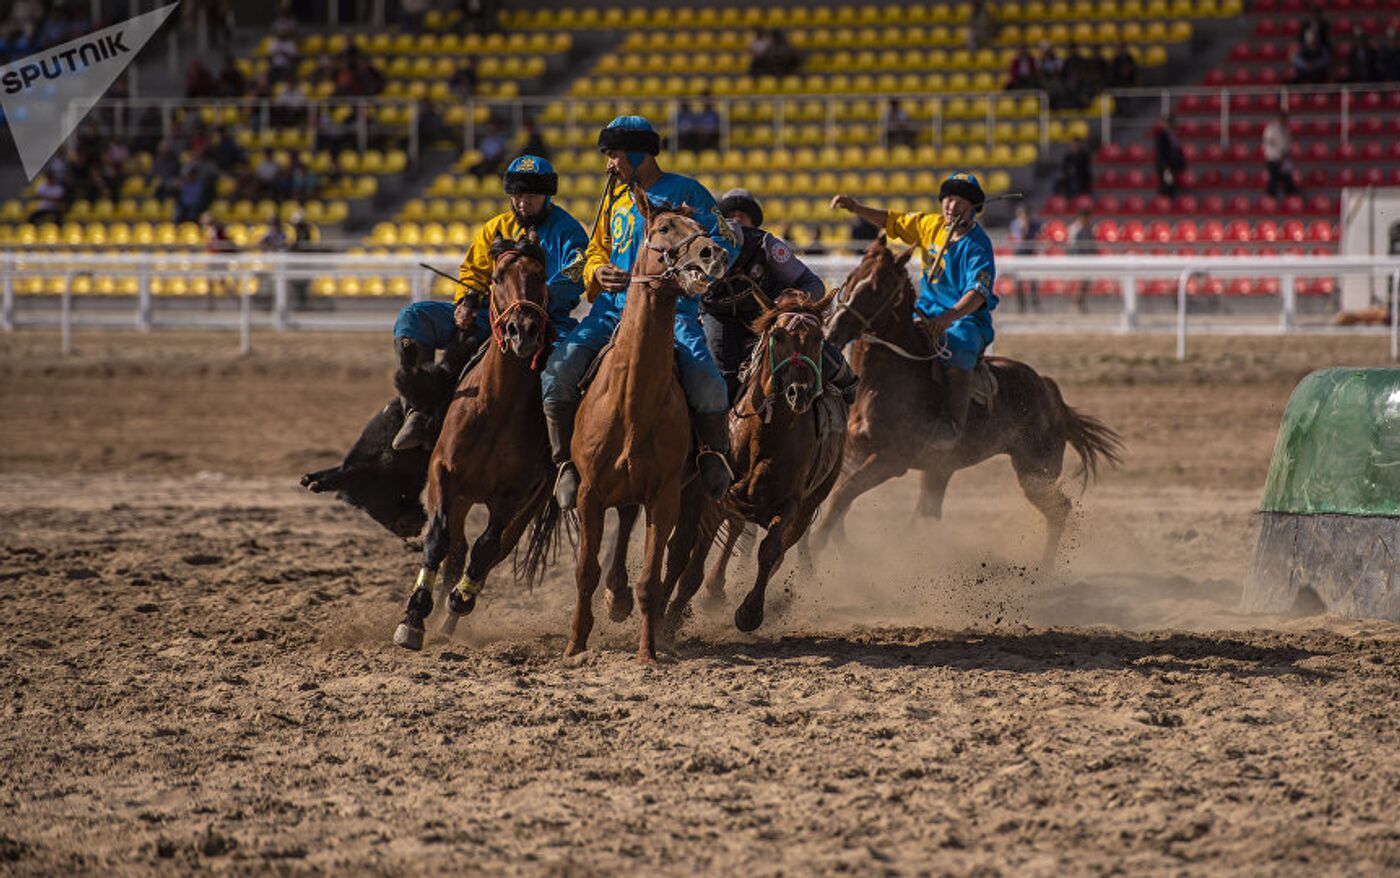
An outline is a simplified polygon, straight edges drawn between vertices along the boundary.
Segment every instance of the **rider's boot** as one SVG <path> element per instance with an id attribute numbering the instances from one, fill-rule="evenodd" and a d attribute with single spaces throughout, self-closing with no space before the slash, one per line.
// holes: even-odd
<path id="1" fill-rule="evenodd" d="M 716 500 L 722 499 L 728 490 L 733 479 L 733 473 L 728 460 L 730 442 L 728 412 L 698 413 L 694 415 L 695 430 L 699 443 L 698 471 L 701 483 L 710 497 Z"/>
<path id="2" fill-rule="evenodd" d="M 930 443 L 933 449 L 939 451 L 947 451 L 952 449 L 960 442 L 965 426 L 970 403 L 972 371 L 951 367 L 944 369 L 944 406 L 942 414 L 935 423 L 930 439 Z"/>
<path id="3" fill-rule="evenodd" d="M 557 468 L 554 497 L 561 510 L 570 510 L 574 508 L 579 484 L 579 475 L 571 459 L 571 446 L 577 403 L 567 402 L 554 402 L 545 405 L 544 410 L 553 461 Z"/>
<path id="4" fill-rule="evenodd" d="M 429 378 L 426 373 L 432 368 L 434 351 L 426 345 L 408 337 L 399 337 L 394 340 L 400 364 L 395 376 L 395 386 L 399 389 L 401 406 L 404 412 L 404 422 L 390 444 L 395 451 L 431 446 L 433 438 L 429 412 L 432 408 L 425 396 Z"/>
<path id="5" fill-rule="evenodd" d="M 824 341 L 823 348 L 824 371 L 828 375 L 827 382 L 839 392 L 848 406 L 854 404 L 859 380 L 859 376 L 853 371 L 843 353 L 832 343 Z"/>

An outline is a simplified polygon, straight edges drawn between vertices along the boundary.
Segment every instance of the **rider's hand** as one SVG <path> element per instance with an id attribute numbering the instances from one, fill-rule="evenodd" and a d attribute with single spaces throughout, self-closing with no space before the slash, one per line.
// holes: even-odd
<path id="1" fill-rule="evenodd" d="M 610 264 L 606 264 L 597 269 L 595 276 L 600 286 L 606 291 L 613 292 L 624 290 L 628 286 L 630 279 L 630 273 Z"/>
<path id="2" fill-rule="evenodd" d="M 945 312 L 925 321 L 931 334 L 936 337 L 944 335 L 956 319 L 955 315 L 950 312 Z"/>
<path id="3" fill-rule="evenodd" d="M 455 304 L 453 315 L 454 326 L 462 330 L 470 330 L 474 325 L 478 309 L 473 296 L 469 295 Z"/>
<path id="4" fill-rule="evenodd" d="M 851 196 L 843 194 L 838 194 L 832 198 L 830 205 L 831 209 L 840 210 L 854 211 L 860 208 L 861 204 L 858 200 Z"/>

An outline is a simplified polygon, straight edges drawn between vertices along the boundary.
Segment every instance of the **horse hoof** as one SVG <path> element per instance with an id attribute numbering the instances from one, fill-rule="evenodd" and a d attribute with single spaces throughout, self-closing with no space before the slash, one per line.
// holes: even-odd
<path id="1" fill-rule="evenodd" d="M 572 658 L 582 653 L 586 650 L 587 647 L 579 646 L 572 642 L 570 642 L 566 647 L 563 654 L 565 658 Z"/>
<path id="2" fill-rule="evenodd" d="M 474 609 L 476 602 L 476 595 L 462 599 L 460 592 L 455 589 L 449 593 L 447 600 L 448 609 L 452 613 L 460 616 L 470 614 Z"/>
<path id="3" fill-rule="evenodd" d="M 412 650 L 421 650 L 424 638 L 424 632 L 422 628 L 414 628 L 401 622 L 394 633 L 394 642 L 400 646 Z"/>
<path id="4" fill-rule="evenodd" d="M 636 658 L 637 664 L 644 666 L 656 666 L 658 663 L 656 656 L 645 652 L 640 652 Z"/>
<path id="5" fill-rule="evenodd" d="M 454 635 L 456 626 L 461 618 L 461 614 L 449 611 L 444 618 L 440 631 L 441 635 L 445 638 L 449 638 Z"/>
<path id="6" fill-rule="evenodd" d="M 737 629 L 746 633 L 753 632 L 762 624 L 764 616 L 762 607 L 752 608 L 746 602 L 736 610 L 734 620 Z"/>
<path id="7" fill-rule="evenodd" d="M 630 617 L 633 607 L 633 596 L 630 590 L 615 591 L 609 590 L 606 597 L 608 608 L 609 618 L 614 622 L 622 622 Z"/>

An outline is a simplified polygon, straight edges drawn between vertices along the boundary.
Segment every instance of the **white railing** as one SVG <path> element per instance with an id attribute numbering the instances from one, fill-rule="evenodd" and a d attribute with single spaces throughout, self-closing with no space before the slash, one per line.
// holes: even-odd
<path id="1" fill-rule="evenodd" d="M 1374 92 L 1388 95 L 1400 91 L 1400 83 L 1361 84 L 1240 86 L 1203 87 L 1199 86 L 1122 88 L 1106 90 L 1103 94 L 1109 99 L 1100 101 L 1099 137 L 1104 145 L 1125 140 L 1124 129 L 1139 131 L 1149 129 L 1162 117 L 1175 110 L 1180 99 L 1189 96 L 1208 98 L 1220 97 L 1220 106 L 1216 114 L 1220 129 L 1219 142 L 1221 146 L 1230 146 L 1231 98 L 1239 96 L 1278 96 L 1281 107 L 1297 118 L 1339 118 L 1341 144 L 1350 143 L 1350 119 L 1356 111 L 1356 95 Z M 1318 94 L 1339 96 L 1337 111 L 1318 112 L 1299 104 L 1298 98 Z M 1201 113 L 1185 117 L 1177 113 L 1177 118 L 1201 119 Z M 1257 119 L 1262 117 L 1257 113 L 1251 113 Z"/>
<path id="2" fill-rule="evenodd" d="M 0 324 L 6 332 L 25 326 L 59 326 L 65 353 L 70 350 L 74 326 L 147 329 L 155 327 L 189 328 L 238 326 L 244 351 L 250 350 L 253 325 L 280 331 L 302 329 L 388 329 L 394 311 L 407 301 L 428 298 L 435 277 L 419 266 L 424 262 L 453 275 L 457 267 L 432 254 L 406 256 L 332 253 L 203 254 L 60 254 L 5 251 L 0 252 Z M 1162 328 L 1144 320 L 1139 285 L 1149 279 L 1174 278 L 1177 358 L 1185 359 L 1191 325 L 1189 285 L 1193 277 L 1278 277 L 1280 286 L 1278 319 L 1265 322 L 1211 319 L 1211 332 L 1287 332 L 1319 329 L 1299 324 L 1296 282 L 1299 278 L 1354 276 L 1366 277 L 1390 305 L 1391 358 L 1400 360 L 1400 256 L 1163 257 L 1159 256 L 1006 256 L 998 260 L 999 277 L 1023 280 L 1109 278 L 1121 287 L 1121 314 L 1114 329 L 1124 332 L 1153 331 Z M 408 297 L 380 296 L 383 306 L 344 314 L 300 308 L 291 295 L 291 283 L 326 277 L 398 277 L 408 279 Z M 236 323 L 214 316 L 172 312 L 157 316 L 151 280 L 174 277 L 235 278 L 240 311 Z M 140 287 L 129 312 L 110 303 L 124 297 L 104 295 L 100 314 L 76 315 L 73 280 L 82 275 L 136 278 Z M 832 286 L 844 279 L 858 260 L 852 255 L 807 257 L 806 262 Z M 52 296 L 17 296 L 17 279 L 63 278 L 56 316 Z M 267 314 L 253 314 L 254 280 L 267 301 Z M 1087 328 L 1083 320 L 1073 317 L 1061 321 L 1060 328 Z"/>

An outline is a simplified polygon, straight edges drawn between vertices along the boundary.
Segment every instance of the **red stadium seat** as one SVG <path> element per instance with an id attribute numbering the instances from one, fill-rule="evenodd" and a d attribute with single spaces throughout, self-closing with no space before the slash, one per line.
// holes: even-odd
<path id="1" fill-rule="evenodd" d="M 1146 229 L 1140 221 L 1129 221 L 1123 228 L 1123 238 L 1134 243 L 1144 243 L 1147 237 L 1147 233 Z"/>
<path id="2" fill-rule="evenodd" d="M 1147 231 L 1147 236 L 1150 241 L 1154 241 L 1158 243 L 1169 243 L 1172 237 L 1171 227 L 1166 221 L 1158 220 L 1152 222 Z"/>
<path id="3" fill-rule="evenodd" d="M 1165 195 L 1159 194 L 1151 198 L 1150 205 L 1150 210 L 1153 215 L 1167 215 L 1173 212 L 1173 204 L 1171 198 Z"/>
<path id="4" fill-rule="evenodd" d="M 1349 167 L 1343 167 L 1338 170 L 1335 176 L 1337 185 L 1343 187 L 1347 187 L 1356 185 L 1358 178 L 1358 174 L 1355 168 Z"/>
<path id="5" fill-rule="evenodd" d="M 1190 220 L 1179 220 L 1176 224 L 1174 238 L 1179 242 L 1196 243 L 1200 238 L 1200 232 L 1199 228 L 1195 222 Z"/>
<path id="6" fill-rule="evenodd" d="M 1100 148 L 1098 157 L 1100 161 L 1107 162 L 1116 162 L 1123 161 L 1125 156 L 1125 152 L 1121 146 L 1114 144 L 1104 144 Z"/>
<path id="7" fill-rule="evenodd" d="M 1335 237 L 1333 225 L 1323 220 L 1318 220 L 1311 223 L 1308 227 L 1307 232 L 1307 236 L 1310 241 L 1317 242 L 1329 242 L 1334 240 Z"/>
<path id="8" fill-rule="evenodd" d="M 1369 186 L 1381 186 L 1385 185 L 1387 174 L 1382 168 L 1372 167 L 1365 170 L 1362 176 L 1363 182 Z"/>
<path id="9" fill-rule="evenodd" d="M 1125 215 L 1141 215 L 1146 213 L 1146 202 L 1143 196 L 1134 194 L 1124 198 L 1122 211 Z"/>
<path id="10" fill-rule="evenodd" d="M 1280 231 L 1278 226 L 1273 220 L 1265 220 L 1256 224 L 1253 235 L 1254 241 L 1273 242 L 1280 240 Z"/>
<path id="11" fill-rule="evenodd" d="M 1279 295 L 1281 286 L 1279 279 L 1275 277 L 1256 278 L 1252 291 L 1254 295 L 1271 295 L 1275 296 Z"/>
<path id="12" fill-rule="evenodd" d="M 1068 213 L 1068 201 L 1065 196 L 1056 194 L 1049 197 L 1046 202 L 1045 207 L 1045 212 L 1052 215 L 1063 214 Z"/>
<path id="13" fill-rule="evenodd" d="M 1112 215 L 1119 215 L 1122 211 L 1122 206 L 1121 199 L 1113 195 L 1100 195 L 1096 199 L 1098 213 Z"/>
<path id="14" fill-rule="evenodd" d="M 1244 195 L 1237 195 L 1230 198 L 1227 207 L 1227 212 L 1231 215 L 1238 216 L 1251 214 L 1251 203 L 1249 197 Z"/>
<path id="15" fill-rule="evenodd" d="M 1385 159 L 1385 149 L 1381 143 L 1375 142 L 1367 142 L 1360 145 L 1360 155 L 1363 160 L 1370 162 L 1376 162 Z"/>
<path id="16" fill-rule="evenodd" d="M 1226 230 L 1226 238 L 1229 240 L 1244 243 L 1250 242 L 1252 231 L 1249 224 L 1242 220 L 1235 220 L 1230 222 Z"/>
<path id="17" fill-rule="evenodd" d="M 1188 151 L 1186 158 L 1190 161 L 1198 161 L 1208 163 L 1219 163 L 1226 160 L 1226 152 L 1224 147 L 1218 143 L 1208 143 L 1203 146 L 1199 156 L 1193 156 Z"/>
<path id="18" fill-rule="evenodd" d="M 1106 168 L 1100 170 L 1097 175 L 1097 183 L 1100 188 L 1108 188 L 1113 189 L 1120 188 L 1125 185 L 1123 175 L 1117 170 L 1113 168 Z"/>
<path id="19" fill-rule="evenodd" d="M 1325 195 L 1316 195 L 1308 199 L 1308 208 L 1310 213 L 1319 215 L 1334 214 L 1337 212 L 1337 205 L 1333 199 Z"/>
<path id="20" fill-rule="evenodd" d="M 1226 203 L 1223 196 L 1213 194 L 1205 197 L 1203 204 L 1203 213 L 1210 215 L 1220 215 L 1225 213 Z"/>
<path id="21" fill-rule="evenodd" d="M 1304 199 L 1299 195 L 1292 195 L 1284 197 L 1283 206 L 1283 213 L 1294 216 L 1301 215 L 1304 211 Z"/>
<path id="22" fill-rule="evenodd" d="M 1257 214 L 1272 215 L 1279 213 L 1279 203 L 1277 199 L 1266 194 L 1257 199 L 1255 203 L 1253 212 Z"/>
<path id="23" fill-rule="evenodd" d="M 1086 194 L 1082 194 L 1075 197 L 1072 202 L 1072 209 L 1076 212 L 1092 211 L 1093 203 L 1093 197 Z"/>
<path id="24" fill-rule="evenodd" d="M 1351 143 L 1337 144 L 1334 150 L 1333 156 L 1336 161 L 1343 162 L 1352 162 L 1358 159 L 1359 151 L 1356 145 Z"/>
<path id="25" fill-rule="evenodd" d="M 1323 162 L 1330 161 L 1332 156 L 1332 150 L 1329 144 L 1324 142 L 1315 142 L 1308 145 L 1306 151 L 1305 156 L 1306 160 L 1318 162 Z"/>
<path id="26" fill-rule="evenodd" d="M 1043 233 L 1046 239 L 1054 243 L 1065 243 L 1068 238 L 1067 226 L 1063 222 L 1056 220 L 1045 222 L 1043 229 Z"/>
<path id="27" fill-rule="evenodd" d="M 1248 295 L 1251 290 L 1251 281 L 1247 278 L 1238 277 L 1230 279 L 1226 289 L 1226 293 L 1233 296 Z"/>
<path id="28" fill-rule="evenodd" d="M 1226 237 L 1226 232 L 1224 224 L 1218 220 L 1209 220 L 1202 228 L 1202 238 L 1213 243 L 1220 243 L 1224 241 Z"/>
<path id="29" fill-rule="evenodd" d="M 1297 242 L 1301 242 L 1305 240 L 1305 228 L 1302 222 L 1297 220 L 1290 220 L 1285 222 L 1282 228 L 1282 237 L 1287 240 Z"/>
<path id="30" fill-rule="evenodd" d="M 1100 221 L 1095 224 L 1093 232 L 1094 239 L 1102 243 L 1113 244 L 1118 243 L 1121 238 L 1121 231 L 1117 223 L 1110 221 Z"/>
<path id="31" fill-rule="evenodd" d="M 1127 161 L 1138 164 L 1150 162 L 1152 160 L 1145 145 L 1138 143 L 1130 143 L 1125 150 L 1125 156 Z"/>
<path id="32" fill-rule="evenodd" d="M 1199 213 L 1199 201 L 1196 196 L 1189 194 L 1178 196 L 1175 206 L 1174 212 L 1180 215 L 1187 216 L 1197 216 Z"/>

